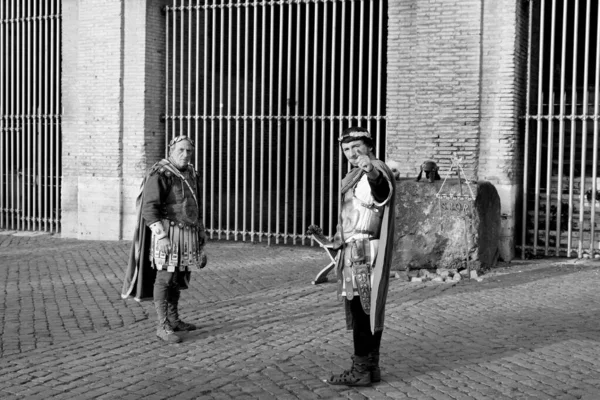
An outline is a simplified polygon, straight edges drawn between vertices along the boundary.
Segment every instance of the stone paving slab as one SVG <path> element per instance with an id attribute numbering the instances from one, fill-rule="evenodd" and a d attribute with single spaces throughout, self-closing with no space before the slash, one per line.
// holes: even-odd
<path id="1" fill-rule="evenodd" d="M 200 330 L 186 333 L 182 344 L 166 345 L 155 339 L 154 313 L 150 304 L 120 299 L 121 280 L 130 242 L 74 241 L 49 235 L 35 236 L 0 235 L 0 304 L 2 328 L 0 340 L 0 399 L 457 399 L 600 399 L 600 269 L 597 261 L 541 260 L 518 262 L 484 276 L 483 282 L 465 281 L 456 284 L 434 283 L 408 283 L 401 279 L 391 280 L 382 350 L 383 381 L 369 388 L 331 387 L 322 382 L 330 373 L 348 367 L 352 335 L 344 329 L 343 310 L 335 295 L 335 284 L 310 285 L 313 277 L 328 260 L 319 248 L 209 241 L 209 267 L 193 275 L 191 288 L 182 294 L 182 316 L 200 325 Z"/>

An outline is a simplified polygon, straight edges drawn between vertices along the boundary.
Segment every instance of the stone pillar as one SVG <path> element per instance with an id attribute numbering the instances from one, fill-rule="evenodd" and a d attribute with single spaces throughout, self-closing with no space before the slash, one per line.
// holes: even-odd
<path id="1" fill-rule="evenodd" d="M 522 145 L 518 118 L 523 114 L 525 93 L 525 78 L 527 34 L 527 2 L 516 2 L 508 0 L 500 0 L 492 2 L 482 2 L 483 25 L 481 81 L 481 108 L 479 168 L 479 178 L 493 183 L 497 190 L 501 200 L 501 228 L 499 248 L 500 256 L 505 261 L 513 260 L 515 253 L 514 243 L 516 222 L 519 214 L 519 202 L 523 172 L 523 165 Z"/>
<path id="2" fill-rule="evenodd" d="M 164 138 L 160 114 L 164 110 L 162 88 L 164 69 L 164 18 L 160 11 L 166 0 L 63 0 L 63 69 L 62 84 L 63 122 L 62 228 L 62 236 L 83 239 L 116 240 L 130 238 L 135 220 L 135 199 L 145 168 L 164 153 Z"/>

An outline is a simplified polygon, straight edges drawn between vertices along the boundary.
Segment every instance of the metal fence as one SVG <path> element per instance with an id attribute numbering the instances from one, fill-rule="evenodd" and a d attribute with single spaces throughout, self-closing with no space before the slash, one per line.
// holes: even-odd
<path id="1" fill-rule="evenodd" d="M 307 243 L 306 229 L 311 224 L 321 225 L 326 235 L 332 235 L 336 228 L 340 181 L 348 167 L 336 143 L 341 131 L 352 124 L 367 127 L 376 138 L 377 154 L 382 158 L 386 131 L 385 108 L 385 34 L 387 1 L 308 0 L 304 1 L 214 1 L 174 0 L 166 9 L 167 40 L 166 123 L 166 141 L 175 135 L 187 134 L 196 140 L 196 166 L 203 178 L 203 217 L 211 236 L 228 239 L 300 244 Z"/>
<path id="2" fill-rule="evenodd" d="M 600 115 L 600 18 L 598 2 L 589 0 L 560 1 L 554 0 L 529 1 L 529 35 L 527 77 L 527 112 L 525 116 L 524 161 L 522 243 L 523 257 L 528 253 L 560 256 L 593 257 L 599 253 L 596 214 L 600 209 L 600 193 L 598 189 L 598 121 Z"/>
<path id="3" fill-rule="evenodd" d="M 0 3 L 0 197 L 0 229 L 58 231 L 60 227 L 60 178 L 61 174 L 60 151 L 61 144 L 60 115 L 60 49 L 61 3 L 56 0 L 5 0 Z"/>

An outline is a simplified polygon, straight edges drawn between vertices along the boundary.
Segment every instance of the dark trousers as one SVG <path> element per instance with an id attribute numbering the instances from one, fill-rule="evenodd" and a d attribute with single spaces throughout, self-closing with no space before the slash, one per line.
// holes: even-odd
<path id="1" fill-rule="evenodd" d="M 170 300 L 171 296 L 179 293 L 179 288 L 178 279 L 179 271 L 171 272 L 164 270 L 157 270 L 157 272 L 153 290 L 154 301 L 165 301 Z"/>
<path id="2" fill-rule="evenodd" d="M 355 296 L 350 302 L 350 309 L 353 319 L 353 331 L 354 353 L 357 356 L 368 356 L 370 353 L 379 354 L 382 335 L 382 331 L 375 332 L 375 335 L 371 331 L 369 315 L 364 312 L 359 297 Z"/>

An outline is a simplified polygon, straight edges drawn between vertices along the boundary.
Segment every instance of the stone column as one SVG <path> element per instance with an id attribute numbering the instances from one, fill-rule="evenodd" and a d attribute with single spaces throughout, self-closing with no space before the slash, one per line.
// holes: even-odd
<path id="1" fill-rule="evenodd" d="M 63 65 L 62 88 L 63 117 L 62 132 L 63 136 L 62 219 L 62 236 L 83 239 L 114 240 L 130 238 L 135 220 L 135 199 L 145 167 L 164 154 L 164 135 L 160 115 L 164 107 L 163 83 L 164 65 L 164 18 L 160 11 L 166 0 L 63 0 Z"/>
<path id="2" fill-rule="evenodd" d="M 520 211 L 519 201 L 523 174 L 523 164 L 522 145 L 518 118 L 523 114 L 525 93 L 525 65 L 527 49 L 527 2 L 516 2 L 508 0 L 501 0 L 492 2 L 482 2 L 483 28 L 481 71 L 481 108 L 479 170 L 479 178 L 493 183 L 497 190 L 501 200 L 501 210 L 500 257 L 506 261 L 512 260 L 515 254 L 514 243 L 516 221 Z"/>

